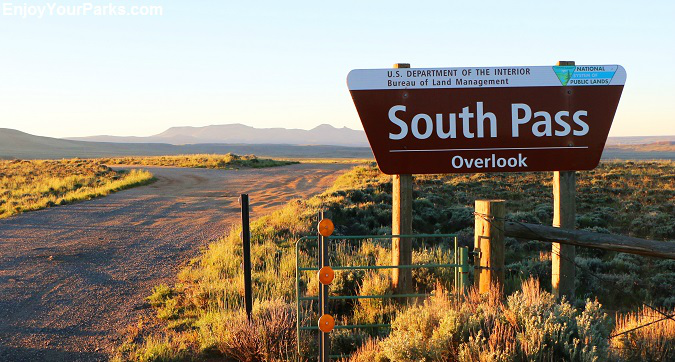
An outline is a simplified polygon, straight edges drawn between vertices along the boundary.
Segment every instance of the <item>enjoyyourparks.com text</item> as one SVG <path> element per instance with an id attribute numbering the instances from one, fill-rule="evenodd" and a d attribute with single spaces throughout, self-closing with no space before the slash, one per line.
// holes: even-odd
<path id="1" fill-rule="evenodd" d="M 111 3 L 101 3 L 85 2 L 78 4 L 63 4 L 55 2 L 34 3 L 3 1 L 0 4 L 0 14 L 7 17 L 32 18 L 42 19 L 47 17 L 68 16 L 162 16 L 164 12 L 163 6 L 159 5 L 123 5 Z"/>

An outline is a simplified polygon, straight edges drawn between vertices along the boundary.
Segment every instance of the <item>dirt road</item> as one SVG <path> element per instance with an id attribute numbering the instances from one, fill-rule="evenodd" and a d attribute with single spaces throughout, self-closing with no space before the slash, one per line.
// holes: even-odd
<path id="1" fill-rule="evenodd" d="M 100 199 L 28 213 L 0 221 L 0 361 L 39 361 L 106 360 L 119 331 L 143 314 L 151 313 L 142 306 L 152 286 L 162 282 L 171 283 L 179 266 L 191 257 L 197 255 L 200 247 L 218 238 L 231 226 L 239 222 L 238 194 L 245 193 L 251 194 L 253 217 L 267 212 L 293 199 L 324 191 L 339 174 L 351 165 L 302 164 L 277 168 L 231 171 L 218 170 L 144 167 L 154 173 L 159 180 L 154 184 L 117 193 Z"/>

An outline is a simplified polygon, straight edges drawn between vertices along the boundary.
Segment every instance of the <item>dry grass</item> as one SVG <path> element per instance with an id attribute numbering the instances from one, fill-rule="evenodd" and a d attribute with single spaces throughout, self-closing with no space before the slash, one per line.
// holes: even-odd
<path id="1" fill-rule="evenodd" d="M 550 285 L 550 276 L 540 282 L 531 279 L 522 286 L 518 278 L 507 299 L 497 297 L 500 293 L 481 295 L 473 290 L 461 301 L 440 292 L 422 308 L 391 312 L 391 305 L 380 301 L 331 302 L 332 311 L 340 324 L 389 322 L 396 318 L 394 333 L 335 330 L 332 336 L 336 354 L 354 352 L 371 336 L 380 340 L 360 349 L 355 360 L 390 361 L 420 360 L 400 356 L 432 356 L 427 360 L 498 361 L 539 360 L 606 360 L 612 326 L 597 302 L 560 303 L 540 287 Z M 391 232 L 391 178 L 370 167 L 357 167 L 342 176 L 323 194 L 304 200 L 298 200 L 252 223 L 254 298 L 259 302 L 281 299 L 292 306 L 295 296 L 295 254 L 292 241 L 315 230 L 317 210 L 327 210 L 336 225 L 336 235 L 386 234 Z M 177 283 L 169 289 L 158 289 L 157 316 L 167 316 L 165 332 L 171 338 L 169 345 L 179 346 L 197 341 L 187 357 L 199 360 L 226 356 L 228 330 L 248 330 L 249 346 L 258 343 L 250 326 L 235 323 L 242 309 L 241 243 L 238 228 L 233 228 L 226 237 L 212 244 L 179 273 Z M 637 163 L 604 163 L 596 170 L 579 175 L 579 228 L 608 228 L 615 233 L 669 238 L 675 192 L 674 164 L 670 162 L 641 162 Z M 473 243 L 473 201 L 480 198 L 507 198 L 513 219 L 545 224 L 551 224 L 550 174 L 530 173 L 526 174 L 431 175 L 415 177 L 415 233 L 459 233 Z M 340 271 L 331 286 L 331 295 L 391 294 L 388 272 L 374 273 Z M 334 265 L 387 265 L 391 259 L 388 247 L 370 239 L 357 243 L 336 243 Z M 523 275 L 537 275 L 537 270 L 550 270 L 550 245 L 512 243 L 507 258 Z M 620 255 L 585 254 L 581 249 L 577 260 L 592 256 L 603 269 L 595 272 L 604 276 L 635 271 L 628 276 L 647 280 L 656 274 L 647 263 Z M 416 251 L 412 258 L 415 263 L 436 263 L 451 260 L 450 250 L 431 244 Z M 429 292 L 436 284 L 452 285 L 452 274 L 434 273 L 413 273 L 419 292 Z M 664 274 L 646 289 L 659 297 L 665 289 L 664 305 L 672 294 L 669 264 L 662 264 L 659 272 Z M 316 354 L 315 333 L 303 332 L 300 336 L 300 348 L 304 357 Z M 305 273 L 300 282 L 302 295 L 317 295 L 316 273 Z M 619 300 L 612 292 L 597 288 L 610 286 L 598 283 L 598 287 L 582 295 Z M 305 325 L 316 322 L 316 312 L 309 306 L 299 314 Z M 300 249 L 301 265 L 315 263 L 312 249 Z M 140 340 L 135 348 L 141 354 L 145 347 Z M 656 216 L 635 221 L 644 214 Z M 639 300 L 653 300 L 640 295 Z"/>
<path id="2" fill-rule="evenodd" d="M 343 164 L 376 165 L 374 159 L 370 158 L 313 158 L 287 157 L 289 158 L 281 157 L 273 157 L 270 159 L 281 161 L 288 161 L 304 163 L 319 164 Z"/>
<path id="3" fill-rule="evenodd" d="M 386 361 L 386 357 L 383 356 L 383 352 L 379 345 L 380 340 L 376 339 L 369 339 L 349 358 L 342 359 L 341 361 L 362 362 L 375 362 Z"/>
<path id="4" fill-rule="evenodd" d="M 612 335 L 616 337 L 611 339 L 611 347 L 614 354 L 622 359 L 632 361 L 675 361 L 675 320 L 665 318 L 665 315 L 675 315 L 675 310 L 662 310 L 662 314 L 646 307 L 639 311 L 617 316 L 616 325 Z M 635 329 L 643 324 L 647 326 Z"/>
<path id="5" fill-rule="evenodd" d="M 169 156 L 133 157 L 107 158 L 99 160 L 105 164 L 114 165 L 137 165 L 156 166 L 179 167 L 200 168 L 223 169 L 256 168 L 261 168 L 281 166 L 300 163 L 299 162 L 290 160 L 283 160 L 261 159 L 253 155 L 246 155 L 242 156 L 230 153 L 224 155 L 204 154 Z"/>
<path id="6" fill-rule="evenodd" d="M 149 183 L 153 180 L 152 174 L 142 170 L 133 170 L 129 172 L 114 171 L 100 162 L 93 160 L 72 159 L 57 161 L 0 161 L 0 218 L 8 217 L 22 212 L 36 210 L 57 205 L 62 205 L 82 200 L 87 200 L 131 187 Z"/>
<path id="7" fill-rule="evenodd" d="M 296 347 L 294 330 L 296 321 L 293 309 L 287 304 L 280 300 L 259 304 L 253 312 L 252 320 L 248 321 L 244 313 L 239 313 L 223 326 L 223 333 L 217 337 L 217 345 L 220 352 L 234 360 L 244 362 L 267 361 L 287 361 L 294 355 Z"/>

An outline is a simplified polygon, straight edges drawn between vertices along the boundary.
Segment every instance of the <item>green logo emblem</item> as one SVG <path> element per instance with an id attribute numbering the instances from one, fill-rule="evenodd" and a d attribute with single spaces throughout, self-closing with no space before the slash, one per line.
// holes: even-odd
<path id="1" fill-rule="evenodd" d="M 576 68 L 576 66 L 553 66 L 553 69 L 557 76 L 563 86 L 566 86 L 571 78 Z"/>

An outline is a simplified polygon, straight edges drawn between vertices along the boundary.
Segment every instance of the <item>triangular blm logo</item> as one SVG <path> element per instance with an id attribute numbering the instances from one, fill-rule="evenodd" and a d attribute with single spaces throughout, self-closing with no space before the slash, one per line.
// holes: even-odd
<path id="1" fill-rule="evenodd" d="M 557 76 L 563 86 L 566 86 L 574 73 L 576 69 L 576 66 L 553 66 L 553 69 Z"/>

